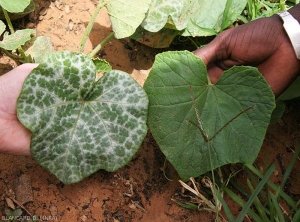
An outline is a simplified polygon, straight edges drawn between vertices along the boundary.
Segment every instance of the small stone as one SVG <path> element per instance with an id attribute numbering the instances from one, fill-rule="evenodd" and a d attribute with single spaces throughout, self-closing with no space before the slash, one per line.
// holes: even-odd
<path id="1" fill-rule="evenodd" d="M 86 222 L 88 218 L 87 217 L 86 215 L 82 215 L 80 218 L 80 221 L 82 222 Z"/>
<path id="2" fill-rule="evenodd" d="M 70 9 L 69 5 L 65 5 L 65 12 L 66 14 L 70 14 Z"/>
<path id="3" fill-rule="evenodd" d="M 57 206 L 56 206 L 53 204 L 51 204 L 49 209 L 51 214 L 51 216 L 57 216 L 58 215 L 58 211 Z"/>
<path id="4" fill-rule="evenodd" d="M 31 29 L 35 28 L 35 24 L 33 23 L 27 23 L 26 28 Z"/>

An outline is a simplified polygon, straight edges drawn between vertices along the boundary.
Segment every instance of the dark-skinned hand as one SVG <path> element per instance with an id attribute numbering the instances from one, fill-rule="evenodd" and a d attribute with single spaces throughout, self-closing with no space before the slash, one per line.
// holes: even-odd
<path id="1" fill-rule="evenodd" d="M 297 59 L 291 43 L 283 27 L 281 19 L 278 15 L 274 15 L 271 17 L 258 19 L 248 23 L 225 31 L 219 34 L 214 40 L 204 47 L 194 51 L 194 54 L 202 58 L 208 69 L 208 72 L 211 82 L 214 83 L 219 79 L 224 70 L 226 70 L 235 65 L 248 65 L 257 67 L 271 87 L 275 95 L 280 95 L 292 82 L 296 78 L 300 71 L 300 60 Z M 297 20 L 300 16 L 300 3 L 291 9 L 290 12 Z"/>

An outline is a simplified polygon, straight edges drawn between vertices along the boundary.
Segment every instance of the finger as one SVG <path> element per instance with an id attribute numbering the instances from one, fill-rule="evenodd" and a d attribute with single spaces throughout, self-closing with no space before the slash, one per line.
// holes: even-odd
<path id="1" fill-rule="evenodd" d="M 227 60 L 229 57 L 228 45 L 230 41 L 231 36 L 234 29 L 229 29 L 224 31 L 215 37 L 210 43 L 203 47 L 198 49 L 193 52 L 194 54 L 202 59 L 206 65 L 216 62 Z"/>
<path id="2" fill-rule="evenodd" d="M 211 65 L 208 65 L 207 69 L 209 78 L 212 84 L 214 84 L 218 81 L 222 74 L 223 74 L 224 70 L 218 66 L 214 64 L 209 64 Z"/>
<path id="3" fill-rule="evenodd" d="M 216 60 L 216 56 L 217 46 L 215 42 L 213 41 L 207 45 L 203 47 L 198 49 L 193 52 L 194 54 L 202 59 L 205 65 L 207 65 L 214 62 Z"/>

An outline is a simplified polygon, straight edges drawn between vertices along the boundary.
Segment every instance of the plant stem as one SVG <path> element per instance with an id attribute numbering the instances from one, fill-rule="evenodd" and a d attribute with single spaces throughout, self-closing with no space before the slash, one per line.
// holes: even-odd
<path id="1" fill-rule="evenodd" d="M 80 44 L 80 48 L 79 51 L 82 52 L 83 52 L 86 42 L 91 31 L 94 23 L 102 7 L 107 4 L 108 1 L 101 2 L 103 1 L 101 0 L 99 0 L 98 5 L 92 17 L 89 22 L 87 27 L 84 33 L 82 40 Z"/>
<path id="2" fill-rule="evenodd" d="M 15 56 L 7 51 L 4 53 L 6 54 L 10 57 L 16 60 L 21 61 L 23 58 L 23 62 L 32 62 L 31 58 L 27 57 L 22 47 L 20 47 L 22 46 L 18 47 L 18 50 L 22 57 Z M 14 34 L 15 32 L 15 31 L 12 24 L 9 16 L 7 11 L 3 8 L 2 9 L 3 13 L 5 17 L 7 23 L 11 34 Z M 17 58 L 19 59 L 16 59 Z"/>
<path id="3" fill-rule="evenodd" d="M 13 34 L 15 33 L 15 32 L 12 24 L 7 11 L 3 8 L 2 9 L 3 13 L 5 17 L 7 23 L 10 31 L 12 35 Z"/>
<path id="4" fill-rule="evenodd" d="M 102 47 L 114 37 L 114 32 L 111 33 L 101 42 L 95 47 L 93 51 L 88 54 L 89 57 L 93 58 L 102 48 Z"/>
<path id="5" fill-rule="evenodd" d="M 9 57 L 17 61 L 19 61 L 23 59 L 23 58 L 17 55 L 13 54 L 6 50 L 2 48 L 1 47 L 1 51 Z"/>

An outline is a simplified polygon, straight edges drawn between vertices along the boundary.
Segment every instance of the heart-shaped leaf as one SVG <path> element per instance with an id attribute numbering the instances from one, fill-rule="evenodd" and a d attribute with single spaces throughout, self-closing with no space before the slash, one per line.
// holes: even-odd
<path id="1" fill-rule="evenodd" d="M 148 98 L 141 86 L 128 74 L 121 71 L 112 70 L 95 82 L 96 69 L 91 59 L 84 55 L 68 52 L 51 53 L 26 79 L 22 91 L 18 99 L 18 119 L 32 132 L 31 145 L 31 153 L 41 165 L 47 168 L 63 182 L 67 184 L 77 182 L 100 169 L 104 169 L 108 171 L 115 171 L 129 162 L 140 146 L 147 130 L 146 122 L 148 103 Z"/>
<path id="2" fill-rule="evenodd" d="M 239 162 L 246 163 L 252 163 L 257 156 L 262 144 L 272 111 L 275 105 L 274 96 L 268 84 L 255 67 L 235 67 L 225 72 L 216 84 L 211 84 L 207 75 L 206 67 L 201 59 L 189 52 L 168 52 L 157 55 L 154 65 L 144 85 L 149 98 L 149 107 L 148 124 L 155 139 L 163 152 L 176 169 L 183 180 L 187 180 L 191 177 L 196 177 L 206 172 L 226 164 Z"/>

